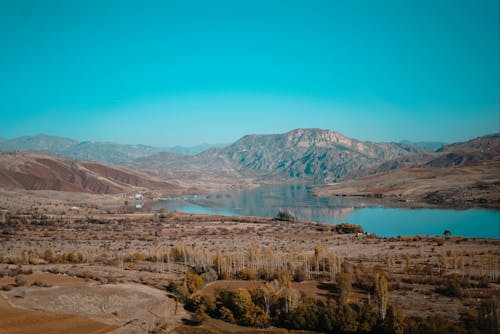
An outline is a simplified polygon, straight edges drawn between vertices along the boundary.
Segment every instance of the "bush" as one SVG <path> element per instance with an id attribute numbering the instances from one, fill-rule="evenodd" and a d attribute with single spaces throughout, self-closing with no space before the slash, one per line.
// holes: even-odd
<path id="1" fill-rule="evenodd" d="M 337 224 L 335 228 L 337 232 L 342 233 L 350 234 L 351 233 L 363 233 L 364 231 L 362 226 L 353 224 L 346 223 L 342 223 L 338 225 Z"/>
<path id="2" fill-rule="evenodd" d="M 173 281 L 172 280 L 166 288 L 166 290 L 174 294 L 177 298 L 179 302 L 183 303 L 187 303 L 189 296 L 189 292 L 186 286 L 182 284 L 177 284 L 177 283 Z"/>
<path id="3" fill-rule="evenodd" d="M 279 210 L 277 214 L 276 219 L 280 221 L 293 221 L 296 219 L 290 211 L 283 210 Z"/>
<path id="4" fill-rule="evenodd" d="M 410 334 L 436 334 L 445 333 L 464 334 L 468 332 L 459 325 L 449 320 L 438 314 L 430 316 L 425 319 L 418 317 L 413 317 L 405 319 L 405 333 Z"/>
<path id="5" fill-rule="evenodd" d="M 443 246 L 445 241 L 445 239 L 441 237 L 435 239 L 437 246 Z"/>
<path id="6" fill-rule="evenodd" d="M 305 280 L 306 278 L 306 273 L 304 267 L 297 267 L 294 272 L 293 276 L 293 280 L 296 282 L 301 282 Z"/>
<path id="7" fill-rule="evenodd" d="M 217 280 L 218 278 L 218 276 L 216 272 L 213 268 L 209 268 L 206 272 L 202 273 L 201 276 L 205 283 L 209 283 Z"/>
<path id="8" fill-rule="evenodd" d="M 257 272 L 254 270 L 248 269 L 244 269 L 240 271 L 237 271 L 235 274 L 235 279 L 240 280 L 254 280 L 257 276 Z"/>
<path id="9" fill-rule="evenodd" d="M 186 275 L 186 280 L 187 288 L 190 293 L 193 293 L 199 290 L 203 287 L 204 283 L 203 278 L 199 275 L 195 273 L 189 272 Z"/>
<path id="10" fill-rule="evenodd" d="M 35 280 L 31 285 L 31 286 L 48 287 L 52 287 L 52 284 L 48 282 L 44 281 Z"/>
<path id="11" fill-rule="evenodd" d="M 18 275 L 20 276 L 16 276 L 15 281 L 16 286 L 19 287 L 26 285 L 27 281 L 26 277 L 22 275 Z"/>
<path id="12" fill-rule="evenodd" d="M 463 297 L 464 293 L 460 283 L 457 278 L 453 278 L 447 280 L 445 285 L 441 287 L 436 288 L 436 292 L 446 296 L 459 298 Z"/>

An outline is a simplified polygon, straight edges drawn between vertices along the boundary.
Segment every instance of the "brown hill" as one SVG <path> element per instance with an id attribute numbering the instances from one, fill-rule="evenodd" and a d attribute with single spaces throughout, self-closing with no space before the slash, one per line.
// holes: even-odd
<path id="1" fill-rule="evenodd" d="M 357 173 L 358 178 L 315 189 L 314 194 L 321 196 L 355 196 L 383 198 L 388 201 L 409 202 L 417 202 L 444 205 L 473 206 L 477 205 L 493 207 L 500 207 L 500 135 L 496 134 L 477 138 L 470 141 L 445 146 L 435 153 L 419 153 L 391 160 L 371 169 L 366 169 Z"/>
<path id="2" fill-rule="evenodd" d="M 19 188 L 29 190 L 50 190 L 110 194 L 124 192 L 142 188 L 163 190 L 175 194 L 179 194 L 181 186 L 144 175 L 135 170 L 93 162 L 84 162 L 30 153 L 23 153 L 1 152 L 0 157 L 0 188 Z"/>

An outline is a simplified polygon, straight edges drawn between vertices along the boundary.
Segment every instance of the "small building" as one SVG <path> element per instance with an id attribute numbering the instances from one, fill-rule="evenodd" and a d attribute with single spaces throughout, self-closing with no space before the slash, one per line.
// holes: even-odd
<path id="1" fill-rule="evenodd" d="M 136 200 L 140 200 L 144 199 L 143 195 L 138 193 L 139 194 L 135 194 L 134 199 Z"/>
<path id="2" fill-rule="evenodd" d="M 139 203 L 135 205 L 136 210 L 137 209 L 140 209 L 144 207 L 144 204 L 143 203 Z"/>

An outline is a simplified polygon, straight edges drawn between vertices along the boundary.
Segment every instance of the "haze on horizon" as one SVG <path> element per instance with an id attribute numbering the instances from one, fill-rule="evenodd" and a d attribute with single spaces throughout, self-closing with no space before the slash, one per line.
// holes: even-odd
<path id="1" fill-rule="evenodd" d="M 330 129 L 361 140 L 384 141 L 461 141 L 500 131 L 499 4 L 496 0 L 474 1 L 330 1 L 275 1 L 270 4 L 263 1 L 191 1 L 149 1 L 143 5 L 132 1 L 81 1 L 43 2 L 22 0 L 0 2 L 0 136 L 8 138 L 43 133 L 76 139 L 165 146 L 232 142 L 247 134 L 280 133 L 296 128 L 317 128 Z"/>

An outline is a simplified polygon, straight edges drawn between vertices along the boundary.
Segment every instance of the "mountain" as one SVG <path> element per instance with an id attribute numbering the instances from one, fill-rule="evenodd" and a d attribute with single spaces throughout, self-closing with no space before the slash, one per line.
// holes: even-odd
<path id="1" fill-rule="evenodd" d="M 33 153 L 4 152 L 0 154 L 0 188 L 19 188 L 29 190 L 48 190 L 111 194 L 144 189 L 157 189 L 173 195 L 179 194 L 182 189 L 176 184 L 151 177 L 134 170 L 100 163 L 78 161 Z"/>
<path id="2" fill-rule="evenodd" d="M 83 160 L 87 160 L 118 164 L 122 164 L 138 158 L 151 155 L 160 152 L 164 149 L 143 145 L 126 145 L 109 142 L 103 142 L 85 141 L 76 144 L 61 152 L 57 152 L 57 155 Z"/>
<path id="3" fill-rule="evenodd" d="M 492 134 L 473 139 L 468 141 L 443 146 L 433 153 L 426 152 L 422 152 L 411 154 L 384 162 L 377 166 L 358 171 L 352 172 L 348 175 L 348 178 L 354 178 L 367 175 L 382 173 L 405 168 L 425 168 L 432 167 L 443 168 L 465 166 L 471 165 L 478 162 L 496 160 L 500 155 L 500 134 Z"/>
<path id="4" fill-rule="evenodd" d="M 166 152 L 182 154 L 187 155 L 195 155 L 202 152 L 212 148 L 222 148 L 227 146 L 231 144 L 213 144 L 203 143 L 198 145 L 189 147 L 183 146 L 177 146 L 169 147 L 165 149 Z"/>
<path id="5" fill-rule="evenodd" d="M 138 168 L 156 168 L 190 170 L 210 172 L 220 171 L 233 173 L 237 175 L 253 176 L 263 178 L 291 178 L 306 179 L 315 182 L 328 182 L 345 177 L 349 172 L 360 170 L 377 165 L 388 160 L 424 150 L 403 143 L 381 143 L 367 142 L 351 139 L 335 131 L 316 129 L 296 129 L 283 134 L 259 135 L 246 135 L 233 144 L 224 148 L 213 148 L 193 156 L 174 156 L 162 154 L 157 154 L 149 157 L 136 159 L 129 165 Z"/>
<path id="6" fill-rule="evenodd" d="M 437 152 L 465 151 L 470 151 L 472 150 L 484 152 L 488 152 L 496 154 L 500 154 L 500 133 L 496 133 L 478 137 L 468 141 L 455 143 L 448 145 L 446 145 L 437 150 Z"/>
<path id="7" fill-rule="evenodd" d="M 430 204 L 453 205 L 500 207 L 500 133 L 481 137 L 465 142 L 446 145 L 434 153 L 417 153 L 384 162 L 378 166 L 349 174 L 350 179 L 333 185 L 325 186 L 315 190 L 314 194 L 322 196 L 351 196 L 384 197 L 384 200 L 402 202 L 418 202 Z"/>
<path id="8" fill-rule="evenodd" d="M 426 141 L 414 142 L 406 140 L 402 140 L 404 141 L 400 141 L 400 143 L 418 147 L 421 148 L 426 151 L 430 152 L 434 152 L 443 146 L 447 145 L 447 143 L 441 142 L 428 142 Z"/>
<path id="9" fill-rule="evenodd" d="M 34 136 L 26 136 L 10 139 L 0 138 L 0 151 L 16 151 L 33 152 L 84 160 L 97 161 L 116 164 L 124 164 L 133 160 L 155 154 L 161 152 L 169 152 L 189 155 L 193 155 L 214 147 L 223 147 L 227 144 L 215 144 L 215 145 L 204 143 L 196 146 L 188 147 L 183 146 L 163 147 L 156 147 L 144 145 L 127 145 L 110 142 L 84 141 L 80 142 L 66 138 L 42 134 L 38 134 Z"/>
<path id="10" fill-rule="evenodd" d="M 34 136 L 24 136 L 8 140 L 8 138 L 0 142 L 0 151 L 20 151 L 41 152 L 49 154 L 57 154 L 66 150 L 77 144 L 77 141 L 67 138 L 53 136 L 49 136 L 44 134 L 38 134 Z"/>
<path id="11" fill-rule="evenodd" d="M 66 138 L 41 134 L 33 136 L 24 136 L 8 140 L 0 141 L 0 151 L 18 151 L 33 152 L 72 158 L 118 164 L 127 162 L 139 157 L 150 155 L 164 150 L 164 149 L 143 145 L 125 145 L 109 142 L 102 142 L 88 141 L 80 142 Z"/>

